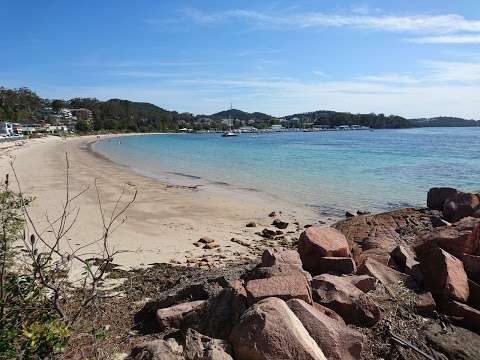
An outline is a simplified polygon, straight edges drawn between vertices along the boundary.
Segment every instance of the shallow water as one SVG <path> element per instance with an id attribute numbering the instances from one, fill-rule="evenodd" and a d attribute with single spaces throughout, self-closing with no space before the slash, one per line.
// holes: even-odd
<path id="1" fill-rule="evenodd" d="M 425 204 L 426 193 L 431 186 L 451 186 L 470 191 L 480 190 L 480 128 L 424 128 L 420 129 L 299 133 L 243 134 L 237 137 L 224 138 L 217 134 L 186 134 L 130 136 L 103 140 L 96 143 L 93 149 L 114 161 L 128 166 L 142 174 L 174 182 L 184 182 L 196 184 L 202 182 L 260 191 L 297 204 L 304 204 L 318 208 L 322 213 L 339 215 L 347 208 L 367 209 L 371 211 L 378 211 L 406 206 L 421 206 Z"/>

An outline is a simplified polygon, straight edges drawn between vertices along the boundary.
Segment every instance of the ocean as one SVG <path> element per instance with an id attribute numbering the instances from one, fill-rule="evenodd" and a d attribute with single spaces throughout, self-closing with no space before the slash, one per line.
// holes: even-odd
<path id="1" fill-rule="evenodd" d="M 435 186 L 450 186 L 467 191 L 480 191 L 480 128 L 421 128 L 413 129 L 363 131 L 293 132 L 253 134 L 242 134 L 236 137 L 224 138 L 217 134 L 188 134 L 144 135 L 110 138 L 98 141 L 93 146 L 94 150 L 116 162 L 127 166 L 140 174 L 177 184 L 208 184 L 260 192 L 283 199 L 294 204 L 310 206 L 327 215 L 341 215 L 348 209 L 362 209 L 374 212 L 409 206 L 425 206 L 428 188 Z"/>

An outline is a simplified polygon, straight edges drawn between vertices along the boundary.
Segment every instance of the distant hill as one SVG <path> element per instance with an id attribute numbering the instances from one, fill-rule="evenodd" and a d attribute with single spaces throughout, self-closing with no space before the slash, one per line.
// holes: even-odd
<path id="1" fill-rule="evenodd" d="M 419 127 L 473 127 L 480 126 L 480 121 L 476 120 L 469 120 L 461 118 L 455 117 L 436 117 L 432 118 L 409 119 L 412 123 Z"/>
<path id="2" fill-rule="evenodd" d="M 342 125 L 357 125 L 366 126 L 379 129 L 384 128 L 405 128 L 414 127 L 413 123 L 407 119 L 399 116 L 393 115 L 386 116 L 383 114 L 376 114 L 372 113 L 368 114 L 355 114 L 343 112 L 339 112 L 322 110 L 291 115 L 284 117 L 290 120 L 297 117 L 301 123 L 305 123 L 310 122 L 316 125 L 324 125 L 332 127 Z"/>
<path id="3" fill-rule="evenodd" d="M 228 118 L 241 120 L 246 121 L 251 119 L 255 119 L 264 121 L 268 121 L 273 119 L 274 117 L 270 116 L 270 115 L 258 112 L 249 113 L 241 110 L 235 109 L 231 109 L 223 111 L 210 115 L 209 117 L 215 119 L 224 119 Z"/>

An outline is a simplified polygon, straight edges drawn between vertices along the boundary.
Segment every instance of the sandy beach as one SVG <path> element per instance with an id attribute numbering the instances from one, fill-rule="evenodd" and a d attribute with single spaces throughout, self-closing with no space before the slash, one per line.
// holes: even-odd
<path id="1" fill-rule="evenodd" d="M 95 184 L 96 179 L 105 214 L 109 216 L 119 196 L 124 192 L 120 205 L 128 202 L 136 190 L 138 194 L 136 200 L 126 213 L 126 221 L 111 234 L 110 243 L 113 249 L 122 252 L 115 257 L 115 263 L 127 268 L 132 268 L 162 262 L 188 263 L 193 264 L 203 257 L 209 257 L 211 264 L 219 264 L 223 261 L 248 257 L 270 243 L 255 233 L 271 226 L 272 218 L 267 215 L 276 210 L 279 218 L 291 224 L 284 232 L 287 240 L 294 240 L 305 224 L 312 224 L 322 219 L 310 208 L 295 207 L 255 192 L 210 185 L 188 187 L 176 186 L 136 174 L 130 169 L 112 162 L 93 152 L 90 145 L 97 140 L 96 135 L 63 139 L 56 137 L 29 140 L 22 145 L 4 144 L 0 149 L 0 174 L 12 173 L 9 162 L 14 159 L 14 167 L 20 181 L 23 192 L 35 197 L 30 211 L 39 229 L 47 229 L 46 215 L 51 219 L 60 214 L 66 195 L 66 153 L 70 164 L 70 193 L 74 194 L 86 189 L 85 193 L 72 203 L 79 211 L 79 216 L 69 235 L 73 247 L 82 246 L 101 236 L 102 226 Z M 216 247 L 212 249 L 204 249 L 202 244 L 194 244 L 204 235 L 214 239 Z M 99 243 L 83 249 L 84 256 L 94 256 L 101 248 Z M 249 228 L 245 225 L 253 220 L 258 226 Z"/>

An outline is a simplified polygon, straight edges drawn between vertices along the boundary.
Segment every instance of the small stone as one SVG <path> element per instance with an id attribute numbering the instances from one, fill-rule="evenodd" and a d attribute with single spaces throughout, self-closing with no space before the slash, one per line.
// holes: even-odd
<path id="1" fill-rule="evenodd" d="M 358 214 L 353 210 L 346 210 L 345 215 L 346 218 L 349 218 L 354 217 Z"/>
<path id="2" fill-rule="evenodd" d="M 247 223 L 246 226 L 247 227 L 255 227 L 258 225 L 256 223 L 252 221 L 252 222 Z"/>
<path id="3" fill-rule="evenodd" d="M 277 212 L 273 211 L 267 216 L 272 217 L 276 217 L 276 213 Z"/>
<path id="4" fill-rule="evenodd" d="M 203 237 L 199 239 L 198 242 L 205 244 L 213 243 L 215 240 L 211 238 L 207 237 Z"/>
<path id="5" fill-rule="evenodd" d="M 279 229 L 286 229 L 288 227 L 289 223 L 278 219 L 275 219 L 271 224 Z"/>

